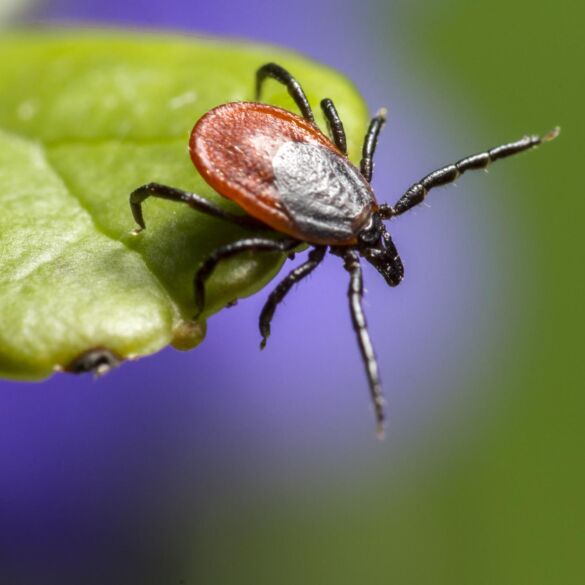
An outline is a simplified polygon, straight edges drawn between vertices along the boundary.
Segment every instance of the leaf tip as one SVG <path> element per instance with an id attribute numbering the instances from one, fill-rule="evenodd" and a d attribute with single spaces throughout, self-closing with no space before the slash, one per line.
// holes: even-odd
<path id="1" fill-rule="evenodd" d="M 173 336 L 170 344 L 176 349 L 184 351 L 192 349 L 201 343 L 205 337 L 206 333 L 206 321 L 182 320 L 173 328 Z"/>

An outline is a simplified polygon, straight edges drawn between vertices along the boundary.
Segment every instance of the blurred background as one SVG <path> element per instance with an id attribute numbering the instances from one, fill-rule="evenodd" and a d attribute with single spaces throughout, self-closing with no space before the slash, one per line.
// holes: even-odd
<path id="1" fill-rule="evenodd" d="M 345 272 L 333 256 L 292 294 L 277 314 L 267 351 L 258 352 L 257 318 L 267 290 L 210 319 L 207 340 L 190 354 L 169 350 L 123 367 L 98 381 L 61 375 L 39 384 L 0 381 L 0 582 L 13 585 L 124 584 L 405 583 L 576 584 L 585 582 L 585 471 L 585 391 L 583 364 L 583 190 L 579 167 L 583 150 L 583 5 L 562 0 L 538 6 L 527 0 L 464 1 L 298 0 L 290 5 L 259 0 L 115 2 L 108 0 L 0 1 L 2 27 L 72 23 L 183 31 L 264 41 L 294 49 L 340 70 L 357 84 L 372 112 L 387 105 L 390 115 L 378 151 L 374 185 L 380 200 L 392 202 L 415 180 L 439 166 L 488 147 L 560 125 L 564 131 L 555 143 L 459 180 L 457 185 L 433 192 L 426 205 L 390 224 L 407 270 L 403 285 L 392 291 L 366 266 L 366 309 L 383 376 L 390 414 L 386 441 L 375 441 L 366 382 L 347 311 Z"/>

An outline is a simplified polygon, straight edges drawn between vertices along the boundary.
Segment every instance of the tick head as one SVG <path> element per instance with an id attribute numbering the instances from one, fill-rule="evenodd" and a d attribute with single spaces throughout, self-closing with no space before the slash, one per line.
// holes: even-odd
<path id="1" fill-rule="evenodd" d="M 389 286 L 397 286 L 402 280 L 404 273 L 403 265 L 396 248 L 378 213 L 374 213 L 371 220 L 360 233 L 358 237 L 359 240 L 358 249 L 360 253 L 384 278 Z"/>

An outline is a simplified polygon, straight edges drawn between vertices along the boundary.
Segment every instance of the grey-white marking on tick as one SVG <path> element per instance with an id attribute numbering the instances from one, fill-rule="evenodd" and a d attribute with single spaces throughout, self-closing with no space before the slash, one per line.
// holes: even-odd
<path id="1" fill-rule="evenodd" d="M 290 141 L 283 144 L 278 150 L 272 161 L 276 187 L 285 210 L 291 219 L 305 234 L 318 236 L 326 232 L 329 237 L 334 236 L 341 240 L 351 238 L 370 217 L 373 195 L 370 187 L 357 170 L 343 157 L 322 146 L 306 143 Z"/>

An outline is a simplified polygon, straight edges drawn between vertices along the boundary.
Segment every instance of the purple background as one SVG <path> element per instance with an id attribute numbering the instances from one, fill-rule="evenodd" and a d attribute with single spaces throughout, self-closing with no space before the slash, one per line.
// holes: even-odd
<path id="1" fill-rule="evenodd" d="M 498 325 L 487 321 L 505 293 L 503 282 L 481 277 L 497 273 L 488 227 L 496 218 L 486 190 L 497 188 L 495 175 L 486 180 L 466 181 L 464 186 L 434 194 L 429 204 L 390 225 L 406 266 L 405 282 L 391 291 L 374 271 L 366 266 L 366 310 L 382 370 L 390 417 L 386 443 L 376 443 L 365 377 L 351 326 L 346 301 L 347 275 L 333 256 L 291 295 L 277 313 L 267 350 L 258 352 L 257 318 L 267 290 L 210 319 L 207 340 L 190 354 L 169 350 L 123 367 L 98 381 L 60 375 L 40 384 L 0 382 L 0 524 L 0 566 L 11 583 L 32 583 L 27 575 L 43 575 L 44 582 L 67 583 L 126 583 L 140 566 L 144 583 L 162 582 L 185 555 L 179 544 L 182 533 L 197 537 L 197 518 L 202 510 L 220 506 L 226 493 L 233 499 L 250 490 L 300 489 L 315 482 L 327 485 L 375 476 L 380 468 L 406 474 L 416 454 L 416 465 L 425 467 L 445 445 L 458 440 L 465 426 L 475 424 L 474 410 L 481 408 L 473 381 L 487 368 Z M 374 2 L 299 1 L 286 5 L 269 2 L 200 2 L 174 0 L 136 3 L 61 0 L 47 3 L 34 14 L 35 21 L 93 22 L 231 36 L 270 42 L 296 50 L 336 68 L 355 82 L 372 111 L 387 105 L 390 119 L 379 145 L 374 183 L 380 201 L 393 201 L 422 174 L 486 145 L 468 132 L 459 137 L 455 107 L 431 92 L 432 110 L 407 67 L 409 43 L 398 30 L 375 31 L 382 12 Z M 384 9 L 385 22 L 399 21 L 401 3 Z"/>

